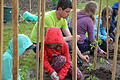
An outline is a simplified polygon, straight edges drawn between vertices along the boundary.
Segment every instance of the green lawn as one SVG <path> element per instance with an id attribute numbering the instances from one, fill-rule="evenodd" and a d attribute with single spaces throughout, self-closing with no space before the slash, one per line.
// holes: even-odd
<path id="1" fill-rule="evenodd" d="M 84 8 L 84 7 L 86 3 L 87 2 L 81 2 L 83 3 L 78 3 L 78 9 L 80 9 Z M 108 5 L 111 6 L 115 3 L 113 2 L 119 1 L 117 0 L 108 0 Z M 106 5 L 106 0 L 102 0 L 102 7 L 103 9 Z M 94 0 L 98 3 L 98 8 L 99 6 L 99 4 L 100 0 Z"/>
<path id="2" fill-rule="evenodd" d="M 20 59 L 20 73 L 22 77 L 22 80 L 30 80 L 29 75 L 28 69 L 29 70 L 35 70 L 36 66 L 35 59 L 35 55 L 31 50 L 30 54 L 26 54 L 28 55 L 24 57 L 26 58 Z M 3 36 L 4 34 L 4 51 L 7 49 L 9 40 L 12 38 L 13 34 L 11 22 L 7 22 L 9 23 L 5 23 L 4 32 Z M 36 22 L 32 22 L 26 23 L 27 22 L 23 22 L 19 24 L 19 32 L 20 34 L 24 34 L 30 36 L 30 34 L 35 23 Z M 78 9 L 80 9 L 84 7 L 85 3 L 79 3 L 78 5 Z M 110 1 L 109 4 L 110 6 L 116 1 L 118 0 L 108 0 Z M 105 6 L 106 2 L 105 1 L 107 0 L 103 0 L 103 8 Z M 99 1 L 97 0 L 98 5 L 99 3 Z M 27 75 L 27 79 L 26 77 Z M 32 80 L 34 80 L 33 78 Z"/>

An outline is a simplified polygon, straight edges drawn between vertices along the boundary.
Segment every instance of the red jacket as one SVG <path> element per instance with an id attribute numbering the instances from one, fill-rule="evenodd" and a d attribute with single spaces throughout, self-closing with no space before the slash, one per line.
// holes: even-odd
<path id="1" fill-rule="evenodd" d="M 58 72 L 58 74 L 60 78 L 60 79 L 64 79 L 67 74 L 68 71 L 70 67 L 70 56 L 69 51 L 68 44 L 64 41 L 62 33 L 60 29 L 61 28 L 54 27 L 50 27 L 52 28 L 49 28 L 46 34 L 45 39 L 45 46 L 44 50 L 45 48 L 44 53 L 45 53 L 44 56 L 44 67 L 46 71 L 50 74 L 54 71 L 54 70 L 50 64 L 50 63 L 52 60 L 53 55 L 52 57 L 53 54 L 58 54 L 66 57 L 66 62 L 62 69 Z M 52 48 L 47 46 L 46 44 L 57 44 L 61 45 L 61 48 L 55 49 Z"/>

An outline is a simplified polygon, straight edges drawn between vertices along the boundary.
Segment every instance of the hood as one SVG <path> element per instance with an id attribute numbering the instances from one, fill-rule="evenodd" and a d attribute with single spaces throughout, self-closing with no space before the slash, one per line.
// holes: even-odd
<path id="1" fill-rule="evenodd" d="M 79 19 L 83 17 L 90 17 L 88 16 L 83 12 L 78 12 L 77 15 L 77 19 Z"/>
<path id="2" fill-rule="evenodd" d="M 28 48 L 33 44 L 29 38 L 29 37 L 23 34 L 19 34 L 18 37 L 18 54 L 19 56 L 23 54 L 27 48 Z M 10 40 L 8 47 L 8 50 L 6 50 L 10 52 L 9 53 L 12 57 L 13 53 L 13 40 Z"/>
<path id="3" fill-rule="evenodd" d="M 117 2 L 116 1 L 112 7 L 114 9 L 118 9 L 119 7 L 119 3 Z"/>
<path id="4" fill-rule="evenodd" d="M 45 43 L 54 44 L 63 44 L 63 42 L 65 42 L 63 38 L 62 32 L 61 32 L 60 28 L 56 27 L 53 27 L 49 28 L 46 34 L 45 39 Z"/>

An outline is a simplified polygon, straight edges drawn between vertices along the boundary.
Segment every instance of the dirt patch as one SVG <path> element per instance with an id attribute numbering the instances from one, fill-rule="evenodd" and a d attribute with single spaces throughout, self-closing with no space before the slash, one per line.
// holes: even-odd
<path id="1" fill-rule="evenodd" d="M 101 68 L 91 71 L 86 71 L 84 74 L 88 75 L 85 77 L 85 79 L 92 75 L 95 76 L 101 80 L 111 80 L 111 76 L 112 74 L 110 70 L 106 70 L 105 68 L 99 67 Z"/>
<path id="2" fill-rule="evenodd" d="M 112 61 L 114 54 L 114 53 L 109 53 L 109 57 Z M 117 60 L 120 60 L 120 52 L 118 52 Z"/>

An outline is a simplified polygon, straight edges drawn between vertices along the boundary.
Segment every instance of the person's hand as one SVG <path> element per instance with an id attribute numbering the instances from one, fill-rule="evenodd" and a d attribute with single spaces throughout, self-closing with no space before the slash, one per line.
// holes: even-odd
<path id="1" fill-rule="evenodd" d="M 80 36 L 81 35 L 77 35 L 77 42 L 79 40 Z"/>
<path id="2" fill-rule="evenodd" d="M 101 49 L 100 48 L 100 52 L 98 53 L 103 54 L 108 54 L 106 52 Z"/>
<path id="3" fill-rule="evenodd" d="M 107 38 L 108 42 L 113 42 L 113 39 L 110 37 Z"/>
<path id="4" fill-rule="evenodd" d="M 83 55 L 81 58 L 87 62 L 89 62 L 89 56 L 87 55 Z"/>
<path id="5" fill-rule="evenodd" d="M 52 80 L 60 80 L 59 77 L 55 71 L 53 72 L 52 73 L 50 76 Z"/>

